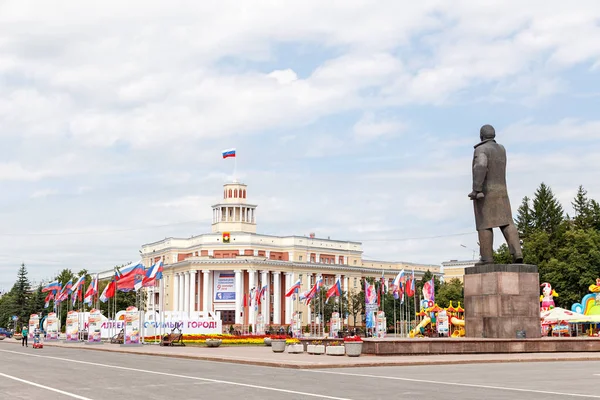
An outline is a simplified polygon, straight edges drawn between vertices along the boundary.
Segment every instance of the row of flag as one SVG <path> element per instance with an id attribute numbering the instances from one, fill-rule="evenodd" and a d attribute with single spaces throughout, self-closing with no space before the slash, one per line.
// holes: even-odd
<path id="1" fill-rule="evenodd" d="M 122 268 L 115 268 L 115 273 L 108 285 L 107 285 L 98 299 L 102 302 L 106 302 L 110 298 L 114 297 L 117 290 L 125 292 L 133 290 L 137 291 L 144 287 L 153 287 L 163 276 L 163 264 L 162 260 L 158 260 L 149 268 L 145 269 L 141 261 L 130 264 Z M 49 307 L 49 302 L 54 299 L 55 305 L 67 300 L 70 294 L 74 306 L 77 300 L 82 301 L 86 304 L 92 305 L 94 297 L 98 295 L 98 274 L 92 280 L 84 296 L 83 293 L 85 276 L 78 277 L 74 285 L 72 278 L 63 286 L 56 280 L 46 285 L 42 290 L 42 292 L 48 293 L 45 299 L 45 308 Z"/>

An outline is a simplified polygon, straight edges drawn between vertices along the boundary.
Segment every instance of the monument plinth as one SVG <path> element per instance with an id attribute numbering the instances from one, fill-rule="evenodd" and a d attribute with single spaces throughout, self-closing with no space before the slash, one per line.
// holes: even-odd
<path id="1" fill-rule="evenodd" d="M 520 264 L 482 264 L 465 269 L 464 284 L 464 300 L 466 337 L 473 338 L 541 338 L 539 298 L 539 273 L 536 265 Z"/>

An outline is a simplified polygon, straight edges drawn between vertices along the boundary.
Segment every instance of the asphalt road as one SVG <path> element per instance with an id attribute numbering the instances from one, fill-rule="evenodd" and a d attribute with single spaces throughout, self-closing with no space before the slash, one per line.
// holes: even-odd
<path id="1" fill-rule="evenodd" d="M 388 367 L 329 369 L 325 370 L 297 370 L 225 363 L 48 347 L 38 350 L 0 342 L 0 399 L 107 399 L 111 400 L 130 399 L 349 399 L 519 399 L 600 398 L 600 362 L 567 362 L 482 364 L 447 366 Z"/>

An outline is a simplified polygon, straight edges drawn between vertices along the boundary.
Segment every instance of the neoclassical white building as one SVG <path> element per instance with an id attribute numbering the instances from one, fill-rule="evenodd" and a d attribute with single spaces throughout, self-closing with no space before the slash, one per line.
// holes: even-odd
<path id="1" fill-rule="evenodd" d="M 286 325 L 291 323 L 293 313 L 299 310 L 303 325 L 313 321 L 310 308 L 284 295 L 286 291 L 296 280 L 301 279 L 300 293 L 310 289 L 319 275 L 323 277 L 326 286 L 333 284 L 337 278 L 341 279 L 343 292 L 349 293 L 361 290 L 361 278 L 386 276 L 390 280 L 403 268 L 408 273 L 414 269 L 417 279 L 427 270 L 440 276 L 440 266 L 399 262 L 369 261 L 362 259 L 362 244 L 358 242 L 334 240 L 318 238 L 313 234 L 306 236 L 273 236 L 256 233 L 257 205 L 247 202 L 247 186 L 241 182 L 225 183 L 222 200 L 213 206 L 212 232 L 188 238 L 170 238 L 143 245 L 141 249 L 144 265 L 148 267 L 161 258 L 164 263 L 164 293 L 161 285 L 150 299 L 166 311 L 212 311 L 219 312 L 224 324 L 251 325 L 257 323 L 259 317 L 265 325 Z M 254 292 L 266 285 L 266 293 L 260 307 L 255 307 Z M 245 302 L 251 294 L 253 298 L 245 308 Z"/>

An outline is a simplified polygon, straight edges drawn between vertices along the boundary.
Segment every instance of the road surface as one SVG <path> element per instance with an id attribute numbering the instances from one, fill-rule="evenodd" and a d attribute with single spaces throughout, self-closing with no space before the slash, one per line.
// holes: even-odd
<path id="1" fill-rule="evenodd" d="M 83 400 L 160 399 L 353 399 L 487 399 L 534 399 L 600 398 L 600 362 L 565 362 L 517 363 L 398 367 L 347 368 L 320 370 L 299 370 L 194 360 L 48 347 L 38 350 L 0 342 L 0 399 L 79 399 Z"/>

